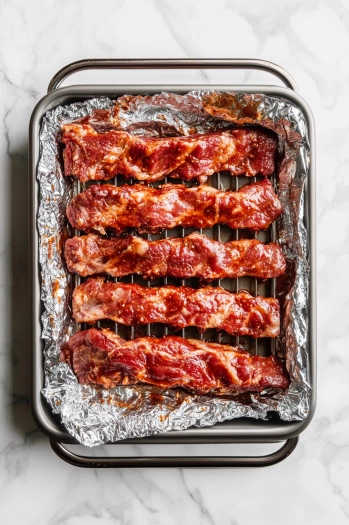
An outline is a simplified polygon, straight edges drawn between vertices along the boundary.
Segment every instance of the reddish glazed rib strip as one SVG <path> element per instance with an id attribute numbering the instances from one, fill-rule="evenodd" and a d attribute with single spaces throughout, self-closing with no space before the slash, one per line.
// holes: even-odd
<path id="1" fill-rule="evenodd" d="M 254 297 L 245 292 L 234 294 L 219 287 L 205 287 L 198 289 L 186 287 L 166 286 L 158 288 L 149 288 L 134 284 L 104 282 L 103 278 L 89 279 L 73 291 L 73 316 L 78 323 L 86 322 L 92 323 L 98 320 L 107 319 L 126 325 L 141 325 L 151 323 L 161 323 L 181 328 L 189 326 L 195 326 L 202 330 L 213 328 L 221 329 L 233 335 L 249 335 L 255 337 L 276 337 L 279 333 L 280 322 L 279 315 L 279 304 L 277 300 L 272 298 Z"/>
<path id="2" fill-rule="evenodd" d="M 233 278 L 244 276 L 250 276 L 264 279 L 277 277 L 285 272 L 286 264 L 280 248 L 277 244 L 273 243 L 266 245 L 257 240 L 240 240 L 225 243 L 211 240 L 207 236 L 194 233 L 184 238 L 171 238 L 155 241 L 150 241 L 137 237 L 131 236 L 124 238 L 104 238 L 94 234 L 67 239 L 65 246 L 65 257 L 69 271 L 85 276 L 101 273 L 106 273 L 114 277 L 120 277 L 132 274 L 139 274 L 147 278 L 165 277 L 169 276 L 182 279 L 196 277 L 207 281 L 226 277 Z"/>
<path id="3" fill-rule="evenodd" d="M 269 180 L 265 180 L 246 186 L 237 191 L 222 191 L 206 186 L 189 188 L 183 185 L 175 185 L 169 184 L 159 188 L 154 188 L 138 185 L 117 187 L 113 185 L 94 185 L 76 196 L 67 207 L 67 215 L 72 227 L 89 232 L 98 232 L 105 234 L 108 229 L 117 232 L 121 232 L 130 229 L 136 229 L 140 232 L 156 232 L 165 228 L 169 229 L 180 225 L 184 227 L 207 228 L 219 223 L 224 223 L 233 228 L 248 228 L 254 230 L 262 230 L 268 227 L 281 213 L 281 206 Z"/>
<path id="4" fill-rule="evenodd" d="M 259 129 L 243 128 L 198 135 L 164 138 L 148 138 L 132 135 L 127 132 L 114 130 L 98 133 L 90 124 L 75 123 L 63 125 L 64 163 L 65 176 L 73 175 L 81 181 L 96 180 L 108 180 L 119 174 L 127 178 L 133 178 L 150 182 L 161 180 L 167 175 L 185 180 L 199 179 L 202 183 L 209 175 L 224 170 L 228 171 L 233 175 L 242 175 L 253 176 L 260 174 L 267 176 L 274 172 L 277 143 L 276 135 L 266 130 Z"/>
<path id="5" fill-rule="evenodd" d="M 243 390 L 248 391 L 260 391 L 267 387 L 286 389 L 290 381 L 284 366 L 275 356 L 267 357 L 253 356 L 241 349 L 228 346 L 172 336 L 161 338 L 144 337 L 130 341 L 125 341 L 109 330 L 90 329 L 76 333 L 62 349 L 61 359 L 70 364 L 80 383 L 96 385 L 109 388 L 119 385 L 135 384 L 139 382 L 166 388 L 180 387 L 196 393 L 228 394 Z"/>

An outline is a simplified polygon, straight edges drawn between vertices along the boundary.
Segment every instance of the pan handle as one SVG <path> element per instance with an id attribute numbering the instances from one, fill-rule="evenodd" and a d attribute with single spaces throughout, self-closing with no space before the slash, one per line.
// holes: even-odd
<path id="1" fill-rule="evenodd" d="M 155 457 L 93 457 L 83 456 L 75 454 L 66 448 L 62 443 L 50 439 L 50 445 L 53 450 L 61 459 L 74 466 L 86 468 L 165 468 L 171 467 L 182 468 L 232 468 L 263 467 L 270 466 L 278 463 L 287 458 L 294 450 L 298 441 L 298 437 L 294 437 L 286 441 L 281 448 L 271 454 L 263 456 L 228 456 L 214 457 L 208 456 L 204 457 L 182 456 L 175 457 L 171 456 Z"/>
<path id="2" fill-rule="evenodd" d="M 251 69 L 262 70 L 276 76 L 290 89 L 297 91 L 297 86 L 293 78 L 288 72 L 278 65 L 268 61 L 257 59 L 249 59 L 244 59 L 85 59 L 74 62 L 64 67 L 54 75 L 48 87 L 48 93 L 59 87 L 62 82 L 70 75 L 79 71 L 90 69 Z"/>

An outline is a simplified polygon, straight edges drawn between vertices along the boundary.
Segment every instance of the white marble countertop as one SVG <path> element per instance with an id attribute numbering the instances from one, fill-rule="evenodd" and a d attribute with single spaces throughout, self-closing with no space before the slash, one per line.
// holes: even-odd
<path id="1" fill-rule="evenodd" d="M 0 273 L 1 341 L 0 364 L 0 513 L 3 524 L 28 525 L 191 524 L 236 525 L 258 523 L 272 525 L 302 523 L 309 525 L 347 524 L 349 520 L 349 353 L 348 305 L 349 299 L 349 123 L 348 112 L 349 82 L 349 0 L 249 0 L 186 0 L 106 0 L 64 1 L 14 0 L 0 3 L 0 145 L 2 190 L 0 194 Z M 29 403 L 29 360 L 27 199 L 28 123 L 33 107 L 45 93 L 49 80 L 62 66 L 75 60 L 95 57 L 251 57 L 271 60 L 286 68 L 296 80 L 300 93 L 311 106 L 317 129 L 318 355 L 318 403 L 315 417 L 290 458 L 276 466 L 260 470 L 81 470 L 64 463 L 52 453 L 47 439 L 37 428 L 31 417 Z M 178 71 L 174 76 L 164 72 L 136 72 L 91 75 L 84 73 L 70 82 L 98 80 L 156 82 L 165 81 L 252 82 L 276 82 L 264 74 L 220 72 L 193 73 Z M 226 446 L 214 452 L 233 453 L 237 448 Z M 136 453 L 145 453 L 139 446 L 133 447 Z"/>

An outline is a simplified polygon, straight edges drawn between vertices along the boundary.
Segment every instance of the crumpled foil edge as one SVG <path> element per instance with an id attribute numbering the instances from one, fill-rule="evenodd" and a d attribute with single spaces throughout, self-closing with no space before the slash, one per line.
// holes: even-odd
<path id="1" fill-rule="evenodd" d="M 40 240 L 39 250 L 42 280 L 41 295 L 45 310 L 42 316 L 42 337 L 45 341 L 44 357 L 45 385 L 42 391 L 54 413 L 61 414 L 62 424 L 82 444 L 89 447 L 128 438 L 143 437 L 170 430 L 183 430 L 192 426 L 202 427 L 241 417 L 268 419 L 270 412 L 275 410 L 284 421 L 303 420 L 308 414 L 311 388 L 308 381 L 308 301 L 309 275 L 307 235 L 303 220 L 304 212 L 304 190 L 309 171 L 310 151 L 305 118 L 300 109 L 281 97 L 227 93 L 229 99 L 228 110 L 221 110 L 217 116 L 215 102 L 226 94 L 210 91 L 196 91 L 184 96 L 162 93 L 153 97 L 122 97 L 116 102 L 106 98 L 99 98 L 55 108 L 44 115 L 40 135 L 40 158 L 37 175 L 40 189 L 40 202 L 38 216 Z M 279 186 L 279 196 L 285 212 L 279 222 L 279 241 L 287 259 L 295 263 L 295 280 L 285 299 L 285 316 L 278 344 L 278 353 L 286 357 L 287 367 L 292 381 L 289 388 L 282 392 L 267 391 L 250 395 L 248 404 L 238 399 L 194 395 L 175 390 L 161 391 L 161 402 L 154 403 L 154 396 L 160 390 L 140 385 L 121 387 L 105 390 L 79 384 L 70 367 L 59 359 L 60 346 L 74 333 L 75 325 L 70 312 L 70 295 L 71 279 L 62 259 L 62 244 L 64 240 L 65 208 L 72 196 L 72 183 L 62 175 L 59 146 L 62 124 L 90 115 L 96 108 L 116 113 L 117 125 L 134 133 L 160 135 L 154 123 L 160 124 L 160 134 L 189 134 L 194 131 L 202 133 L 231 126 L 231 122 L 262 124 L 270 120 L 275 125 L 286 118 L 301 137 L 294 169 Z M 255 112 L 251 119 L 251 100 Z"/>

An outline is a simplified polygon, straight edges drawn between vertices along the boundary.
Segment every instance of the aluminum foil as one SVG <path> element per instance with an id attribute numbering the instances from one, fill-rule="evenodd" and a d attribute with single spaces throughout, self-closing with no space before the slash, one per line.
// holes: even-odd
<path id="1" fill-rule="evenodd" d="M 276 411 L 284 421 L 300 420 L 306 417 L 309 409 L 308 352 L 308 248 L 306 232 L 303 221 L 304 209 L 304 191 L 309 170 L 310 152 L 305 117 L 297 107 L 283 98 L 207 91 L 196 91 L 183 96 L 166 93 L 146 97 L 124 96 L 115 102 L 105 97 L 59 107 L 44 114 L 40 136 L 40 159 L 37 175 L 40 187 L 40 204 L 38 216 L 42 286 L 41 298 L 44 304 L 42 337 L 45 341 L 45 387 L 42 391 L 55 413 L 61 414 L 62 423 L 77 440 L 86 446 L 93 446 L 128 438 L 142 437 L 169 430 L 183 430 L 191 426 L 208 426 L 227 420 L 244 416 L 267 420 L 271 411 Z M 231 127 L 233 122 L 242 125 L 256 123 L 274 130 L 279 134 L 281 162 L 279 169 L 278 193 L 284 211 L 278 223 L 279 241 L 292 272 L 288 287 L 280 291 L 284 316 L 277 348 L 278 354 L 286 358 L 287 367 L 292 381 L 288 390 L 282 392 L 267 390 L 257 394 L 238 395 L 227 398 L 193 395 L 176 389 L 165 391 L 143 385 L 123 386 L 107 390 L 80 385 L 69 366 L 59 360 L 60 347 L 74 333 L 75 324 L 71 317 L 70 304 L 71 277 L 66 270 L 62 255 L 62 246 L 66 236 L 65 207 L 73 195 L 72 183 L 62 175 L 60 140 L 62 124 L 93 114 L 96 109 L 107 110 L 111 124 L 135 134 L 158 136 L 187 134 Z"/>

